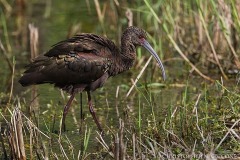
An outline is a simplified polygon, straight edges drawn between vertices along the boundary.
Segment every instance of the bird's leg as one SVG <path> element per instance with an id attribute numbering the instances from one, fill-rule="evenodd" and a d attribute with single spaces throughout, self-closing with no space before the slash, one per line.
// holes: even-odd
<path id="1" fill-rule="evenodd" d="M 73 91 L 73 92 L 70 97 L 67 103 L 64 108 L 62 119 L 62 131 L 66 132 L 64 131 L 66 131 L 65 120 L 67 114 L 73 100 L 75 96 L 76 92 Z"/>
<path id="2" fill-rule="evenodd" d="M 80 117 L 82 121 L 83 119 L 83 114 L 82 101 L 82 91 L 80 94 Z"/>
<path id="3" fill-rule="evenodd" d="M 90 91 L 87 91 L 88 99 L 89 108 L 90 112 L 91 113 L 94 120 L 97 125 L 97 126 L 101 133 L 103 133 L 103 131 L 97 118 L 96 117 L 95 113 L 91 100 L 91 96 Z"/>
<path id="4" fill-rule="evenodd" d="M 80 127 L 79 131 L 82 131 L 83 125 L 83 119 L 84 121 L 83 113 L 83 109 L 82 96 L 82 91 L 80 94 Z"/>

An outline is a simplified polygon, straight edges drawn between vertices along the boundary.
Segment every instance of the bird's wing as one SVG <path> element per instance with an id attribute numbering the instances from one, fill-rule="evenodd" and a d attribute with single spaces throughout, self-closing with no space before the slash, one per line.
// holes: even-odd
<path id="1" fill-rule="evenodd" d="M 49 57 L 61 55 L 79 53 L 77 52 L 88 53 L 94 53 L 100 56 L 108 56 L 112 53 L 108 51 L 102 52 L 103 49 L 108 50 L 114 50 L 116 49 L 115 44 L 111 41 L 104 37 L 101 37 L 97 35 L 93 34 L 84 33 L 82 34 L 78 34 L 71 38 L 60 42 L 52 46 L 52 47 L 46 54 L 45 52 L 45 56 L 49 56 Z"/>
<path id="2" fill-rule="evenodd" d="M 108 70 L 109 66 L 112 65 L 112 59 L 111 61 L 112 52 L 110 47 L 114 47 L 113 42 L 92 34 L 80 34 L 70 39 L 60 42 L 55 45 L 46 53 L 35 58 L 32 63 L 28 65 L 28 70 L 25 71 L 26 79 L 31 82 L 25 85 L 33 84 L 48 83 L 53 83 L 58 86 L 72 84 L 88 84 L 95 81 L 105 74 Z"/>

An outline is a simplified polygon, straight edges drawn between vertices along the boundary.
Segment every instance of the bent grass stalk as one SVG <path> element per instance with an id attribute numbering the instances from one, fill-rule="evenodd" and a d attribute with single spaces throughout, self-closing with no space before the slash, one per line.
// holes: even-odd
<path id="1" fill-rule="evenodd" d="M 206 35 L 211 48 L 215 59 L 218 66 L 222 74 L 225 79 L 229 79 L 228 78 L 225 73 L 220 63 L 215 49 L 212 41 L 210 37 L 209 31 L 208 31 L 206 22 L 205 22 L 203 14 L 202 9 L 199 4 L 200 2 L 199 0 L 195 1 L 197 2 L 198 8 L 198 13 L 200 17 L 200 19 L 201 21 Z"/>
<path id="2" fill-rule="evenodd" d="M 8 33 L 8 29 L 5 15 L 1 9 L 0 10 L 1 20 L 3 28 L 4 37 L 6 42 L 7 50 L 8 53 L 11 53 L 12 52 L 12 48 L 11 47 L 9 38 Z"/>
<path id="3" fill-rule="evenodd" d="M 160 24 L 164 25 L 163 26 L 164 31 L 167 33 L 167 36 L 172 44 L 173 44 L 174 47 L 184 60 L 196 71 L 199 75 L 205 79 L 206 79 L 213 82 L 214 80 L 209 77 L 205 75 L 192 63 L 190 61 L 183 53 L 173 38 L 170 34 L 168 29 L 166 23 L 158 23 Z M 156 13 L 151 6 L 148 1 L 144 0 L 144 1 L 148 8 L 151 12 L 156 20 L 159 22 L 162 22 L 157 19 L 159 19 Z M 223 75 L 225 75 L 224 73 Z"/>
<path id="4" fill-rule="evenodd" d="M 14 81 L 15 69 L 15 63 L 16 65 L 15 57 L 13 57 L 12 65 L 12 69 L 11 82 L 11 87 L 9 97 L 8 104 L 10 104 L 12 98 L 13 90 L 14 84 L 13 86 Z"/>
<path id="5" fill-rule="evenodd" d="M 215 13 L 215 14 L 217 17 L 221 27 L 222 31 L 223 34 L 225 38 L 230 49 L 231 50 L 237 64 L 240 64 L 238 57 L 238 56 L 232 45 L 230 41 L 230 34 L 229 32 L 230 28 L 227 28 L 226 23 L 224 20 L 224 17 L 221 16 L 219 10 L 218 12 L 217 7 L 213 0 L 210 0 L 211 3 L 214 9 L 213 9 Z M 219 1 L 218 3 L 220 3 Z M 228 25 L 230 25 L 229 23 Z"/>

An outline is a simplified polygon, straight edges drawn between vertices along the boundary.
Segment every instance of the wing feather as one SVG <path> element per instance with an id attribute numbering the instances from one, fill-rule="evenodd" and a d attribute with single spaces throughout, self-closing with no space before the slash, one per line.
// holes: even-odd
<path id="1" fill-rule="evenodd" d="M 97 80 L 101 77 L 107 72 L 110 65 L 112 65 L 112 52 L 115 52 L 117 49 L 114 43 L 106 38 L 102 37 L 92 34 L 80 34 L 71 38 L 53 45 L 51 49 L 46 53 L 35 58 L 32 63 L 27 66 L 28 68 L 25 72 L 23 76 L 20 80 L 20 83 L 26 85 L 46 83 L 52 83 L 58 86 L 78 84 L 88 84 Z M 35 75 L 32 78 L 31 75 Z"/>

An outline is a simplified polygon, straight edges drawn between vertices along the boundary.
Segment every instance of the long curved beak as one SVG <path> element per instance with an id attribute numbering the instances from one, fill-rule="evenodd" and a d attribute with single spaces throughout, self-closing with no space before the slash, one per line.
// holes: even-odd
<path id="1" fill-rule="evenodd" d="M 143 39 L 143 41 L 142 46 L 150 52 L 151 54 L 156 60 L 159 65 L 160 69 L 161 68 L 163 79 L 164 81 L 166 79 L 166 75 L 165 72 L 164 67 L 158 55 L 157 54 L 148 42 L 147 40 Z"/>

